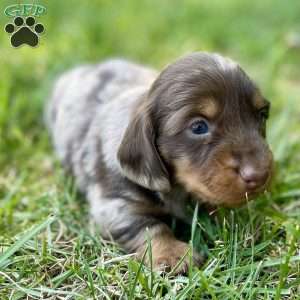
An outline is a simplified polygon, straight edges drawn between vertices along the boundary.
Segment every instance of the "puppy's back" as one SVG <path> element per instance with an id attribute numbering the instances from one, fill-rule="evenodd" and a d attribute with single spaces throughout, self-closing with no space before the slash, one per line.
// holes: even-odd
<path id="1" fill-rule="evenodd" d="M 130 90 L 142 85 L 149 85 L 155 78 L 157 74 L 155 71 L 127 61 L 119 59 L 112 59 L 96 65 L 84 65 L 68 71 L 60 76 L 56 82 L 49 102 L 46 109 L 45 116 L 47 127 L 49 128 L 56 151 L 59 158 L 67 169 L 72 170 L 72 158 L 75 152 L 79 150 L 90 127 L 98 111 L 112 101 L 122 98 L 120 96 Z"/>

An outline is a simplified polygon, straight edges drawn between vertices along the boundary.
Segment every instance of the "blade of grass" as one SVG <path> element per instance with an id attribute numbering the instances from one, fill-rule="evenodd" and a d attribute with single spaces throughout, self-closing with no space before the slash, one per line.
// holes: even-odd
<path id="1" fill-rule="evenodd" d="M 140 263 L 139 268 L 134 279 L 131 289 L 129 297 L 129 300 L 134 299 L 134 294 L 138 279 L 140 273 L 143 266 L 146 255 L 148 251 L 148 247 L 147 247 L 143 254 L 142 259 Z"/>
<path id="2" fill-rule="evenodd" d="M 36 235 L 41 231 L 46 228 L 47 228 L 47 226 L 54 222 L 56 218 L 55 216 L 51 216 L 43 222 L 35 226 L 25 234 L 15 243 L 0 255 L 0 268 L 2 268 L 5 264 L 8 259 L 17 251 L 29 240 Z"/>

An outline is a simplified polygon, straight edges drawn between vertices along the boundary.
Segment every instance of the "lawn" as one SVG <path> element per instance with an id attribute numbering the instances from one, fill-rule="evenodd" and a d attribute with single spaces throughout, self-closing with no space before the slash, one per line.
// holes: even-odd
<path id="1" fill-rule="evenodd" d="M 47 7 L 47 14 L 38 19 L 46 28 L 37 48 L 24 46 L 16 50 L 10 46 L 8 33 L 0 31 L 0 240 L 0 299 L 232 299 L 300 299 L 300 1 L 258 0 L 253 1 L 225 0 L 200 1 L 158 0 L 112 1 L 107 0 L 77 1 L 37 1 Z M 195 213 L 193 228 L 178 232 L 181 236 L 207 255 L 208 259 L 200 269 L 192 268 L 187 276 L 162 275 L 145 268 L 112 243 L 101 240 L 96 228 L 89 220 L 87 206 L 83 197 L 78 194 L 71 178 L 66 176 L 56 159 L 43 123 L 42 112 L 53 81 L 60 72 L 78 64 L 98 61 L 107 57 L 120 56 L 159 68 L 188 52 L 200 50 L 219 52 L 236 59 L 259 85 L 272 104 L 271 118 L 268 124 L 268 137 L 276 159 L 276 177 L 270 191 L 239 209 L 219 209 L 211 216 L 201 207 Z M 2 13 L 1 27 L 11 20 Z M 1 10 L 14 2 L 5 0 L 0 5 Z"/>

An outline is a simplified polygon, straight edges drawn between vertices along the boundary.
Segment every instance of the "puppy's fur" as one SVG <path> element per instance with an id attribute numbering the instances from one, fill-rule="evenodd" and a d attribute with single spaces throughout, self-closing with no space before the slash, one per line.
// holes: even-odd
<path id="1" fill-rule="evenodd" d="M 246 199 L 265 189 L 271 177 L 272 155 L 265 140 L 265 125 L 269 105 L 255 85 L 236 63 L 217 54 L 193 53 L 168 66 L 159 74 L 154 70 L 122 60 L 112 60 L 93 66 L 82 66 L 62 75 L 56 84 L 47 112 L 47 119 L 57 153 L 66 169 L 73 173 L 81 191 L 85 193 L 90 203 L 91 213 L 105 238 L 113 238 L 129 252 L 136 252 L 141 256 L 145 248 L 146 228 L 152 241 L 153 264 L 156 268 L 163 264 L 172 268 L 188 250 L 188 245 L 176 239 L 164 221 L 164 215 L 169 214 L 185 220 L 184 205 L 191 193 L 200 201 L 215 205 L 235 206 L 243 203 Z M 201 134 L 192 133 L 193 124 L 199 120 L 208 125 L 208 132 Z M 187 258 L 177 271 L 185 272 L 188 262 Z M 194 252 L 195 263 L 199 263 L 199 256 Z"/>

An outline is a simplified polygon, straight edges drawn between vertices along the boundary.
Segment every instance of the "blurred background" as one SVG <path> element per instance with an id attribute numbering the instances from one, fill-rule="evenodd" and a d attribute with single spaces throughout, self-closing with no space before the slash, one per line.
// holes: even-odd
<path id="1" fill-rule="evenodd" d="M 10 226 L 14 215 L 19 215 L 26 224 L 50 212 L 48 208 L 39 206 L 41 202 L 33 201 L 28 195 L 39 197 L 50 188 L 53 181 L 49 167 L 53 159 L 52 151 L 46 131 L 43 126 L 42 111 L 53 81 L 58 74 L 69 68 L 82 63 L 93 63 L 111 57 L 124 57 L 160 69 L 180 56 L 193 51 L 207 51 L 218 52 L 237 60 L 258 84 L 265 95 L 272 103 L 271 119 L 269 123 L 269 137 L 279 165 L 281 178 L 291 177 L 291 184 L 298 186 L 300 178 L 299 140 L 300 123 L 300 0 L 281 1 L 267 0 L 261 1 L 219 0 L 204 1 L 196 0 L 183 1 L 171 0 L 167 1 L 151 0 L 119 1 L 100 0 L 82 1 L 34 1 L 47 7 L 47 14 L 36 19 L 45 26 L 45 32 L 41 35 L 39 47 L 33 48 L 25 45 L 17 49 L 11 47 L 8 34 L 4 30 L 0 30 L 0 68 L 1 72 L 0 89 L 0 171 L 0 195 L 5 200 L 0 202 L 0 231 L 10 234 L 21 229 L 23 225 Z M 1 19 L 2 28 L 12 20 L 3 13 Z M 1 2 L 1 10 L 14 2 L 5 0 Z M 37 208 L 36 214 L 30 213 Z"/>

